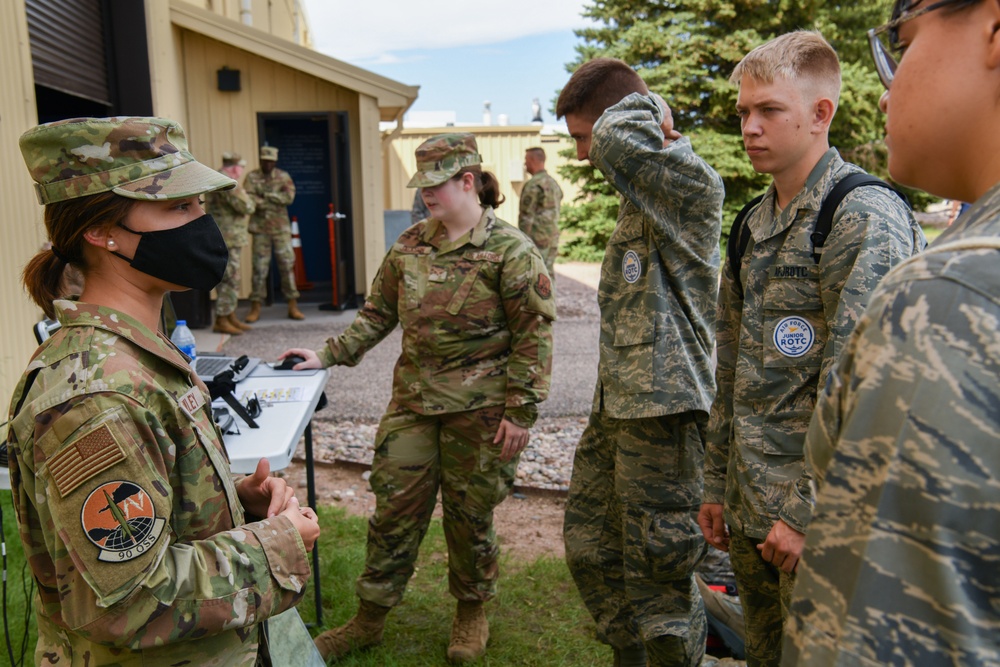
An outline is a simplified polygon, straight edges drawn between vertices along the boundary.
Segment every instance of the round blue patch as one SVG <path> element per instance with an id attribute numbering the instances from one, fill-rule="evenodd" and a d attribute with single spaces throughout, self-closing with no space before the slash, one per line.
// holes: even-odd
<path id="1" fill-rule="evenodd" d="M 803 318 L 796 316 L 790 316 L 784 318 L 777 323 L 773 336 L 774 343 L 778 350 L 786 357 L 797 358 L 806 354 L 811 348 L 815 339 L 815 333 L 811 324 Z"/>
<path id="2" fill-rule="evenodd" d="M 622 270 L 623 276 L 628 283 L 635 283 L 641 276 L 642 267 L 640 259 L 637 253 L 633 250 L 629 250 L 625 254 L 622 261 Z"/>

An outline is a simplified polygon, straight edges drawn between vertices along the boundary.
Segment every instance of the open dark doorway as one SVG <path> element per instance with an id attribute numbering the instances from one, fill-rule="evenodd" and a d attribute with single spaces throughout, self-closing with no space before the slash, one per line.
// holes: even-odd
<path id="1" fill-rule="evenodd" d="M 288 215 L 297 219 L 306 276 L 313 286 L 299 298 L 304 302 L 337 303 L 342 307 L 354 307 L 354 250 L 353 246 L 349 143 L 346 112 L 321 112 L 317 113 L 258 113 L 258 133 L 261 143 L 279 148 L 278 167 L 288 172 L 296 185 L 296 196 Z M 334 219 L 336 268 L 332 259 L 328 217 L 331 202 L 338 216 Z M 280 284 L 273 263 L 270 290 L 273 295 L 280 295 Z M 335 281 L 337 294 L 332 293 Z"/>

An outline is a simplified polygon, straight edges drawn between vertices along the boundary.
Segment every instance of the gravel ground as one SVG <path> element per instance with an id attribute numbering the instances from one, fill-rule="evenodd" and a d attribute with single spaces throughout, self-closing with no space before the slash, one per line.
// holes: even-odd
<path id="1" fill-rule="evenodd" d="M 552 387 L 548 400 L 540 405 L 540 415 L 518 468 L 518 486 L 561 491 L 568 489 L 574 451 L 589 415 L 596 376 L 599 315 L 596 299 L 597 266 L 568 264 L 557 266 L 556 294 L 558 318 L 554 326 L 555 347 Z M 370 464 L 377 423 L 391 395 L 392 369 L 399 353 L 401 333 L 397 330 L 369 352 L 355 368 L 337 367 L 332 370 L 326 389 L 329 406 L 317 414 L 313 422 L 314 454 L 317 460 L 325 462 L 342 461 Z M 220 350 L 229 354 L 246 354 L 272 360 L 289 347 L 320 348 L 327 338 L 343 331 L 354 318 L 356 311 L 332 312 L 320 311 L 317 304 L 303 304 L 306 321 L 295 322 L 284 319 L 284 305 L 277 304 L 264 309 L 262 318 L 250 333 L 224 340 Z"/>

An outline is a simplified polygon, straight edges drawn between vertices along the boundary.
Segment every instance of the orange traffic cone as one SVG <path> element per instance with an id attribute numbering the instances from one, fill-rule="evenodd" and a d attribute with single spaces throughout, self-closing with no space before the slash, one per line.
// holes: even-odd
<path id="1" fill-rule="evenodd" d="M 297 290 L 309 290 L 313 288 L 313 284 L 307 279 L 298 224 L 296 216 L 292 216 L 291 221 L 292 245 L 294 253 L 294 271 Z"/>

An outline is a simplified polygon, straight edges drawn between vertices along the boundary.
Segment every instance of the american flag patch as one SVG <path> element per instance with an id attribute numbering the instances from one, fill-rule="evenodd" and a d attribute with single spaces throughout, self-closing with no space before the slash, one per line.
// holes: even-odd
<path id="1" fill-rule="evenodd" d="M 104 424 L 72 443 L 48 461 L 48 470 L 61 496 L 65 497 L 83 482 L 126 458 L 126 454 L 114 437 L 108 425 Z"/>

